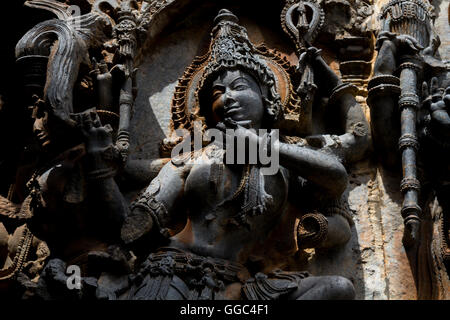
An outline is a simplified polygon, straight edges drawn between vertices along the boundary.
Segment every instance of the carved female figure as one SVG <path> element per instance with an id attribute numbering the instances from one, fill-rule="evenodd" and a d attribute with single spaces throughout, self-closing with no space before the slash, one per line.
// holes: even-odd
<path id="1" fill-rule="evenodd" d="M 314 277 L 305 272 L 289 272 L 277 271 L 268 275 L 257 273 L 252 277 L 251 271 L 246 265 L 251 255 L 279 222 L 286 210 L 288 197 L 291 190 L 290 181 L 300 177 L 314 189 L 320 190 L 323 201 L 332 201 L 340 197 L 347 184 L 347 172 L 337 158 L 311 148 L 281 143 L 276 144 L 281 166 L 275 175 L 263 175 L 259 164 L 231 165 L 226 163 L 224 150 L 213 142 L 194 154 L 196 161 L 181 163 L 174 159 L 166 164 L 132 208 L 122 228 L 122 239 L 138 253 L 152 246 L 166 246 L 154 251 L 142 264 L 140 272 L 134 277 L 131 289 L 125 298 L 139 299 L 274 299 L 282 297 L 292 299 L 352 299 L 354 295 L 353 285 L 347 279 L 336 276 Z M 235 134 L 263 147 L 263 139 L 249 129 L 271 128 L 282 110 L 273 73 L 265 63 L 257 57 L 244 29 L 237 24 L 237 19 L 230 11 L 222 10 L 216 19 L 210 57 L 199 82 L 197 95 L 201 112 L 208 125 L 223 129 L 234 129 Z M 323 219 L 326 242 L 330 245 L 346 242 L 350 232 L 347 220 L 339 214 Z"/>

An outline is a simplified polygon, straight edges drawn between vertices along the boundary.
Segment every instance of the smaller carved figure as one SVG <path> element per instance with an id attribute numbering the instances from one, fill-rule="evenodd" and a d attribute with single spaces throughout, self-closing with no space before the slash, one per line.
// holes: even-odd
<path id="1" fill-rule="evenodd" d="M 58 121 L 42 101 L 36 101 L 34 113 L 34 132 L 44 151 L 36 170 L 28 184 L 28 195 L 22 205 L 15 205 L 5 199 L 4 204 L 16 211 L 6 217 L 1 216 L 1 221 L 18 227 L 8 241 L 8 253 L 15 261 L 5 261 L 5 265 L 11 272 L 7 273 L 21 282 L 23 292 L 31 297 L 42 294 L 43 290 L 48 293 L 40 298 L 52 297 L 46 290 L 50 290 L 51 285 L 38 277 L 48 259 L 57 257 L 69 265 L 74 264 L 80 266 L 83 276 L 118 268 L 123 272 L 129 271 L 127 262 L 129 258 L 126 251 L 113 252 L 120 242 L 120 228 L 127 211 L 127 206 L 113 179 L 116 173 L 117 159 L 112 141 L 110 127 L 101 125 L 98 115 L 92 109 L 80 114 L 71 114 L 72 120 L 80 125 L 71 132 L 62 132 L 61 128 L 67 131 L 67 126 L 58 127 Z M 27 252 L 34 247 L 36 258 Z M 110 262 L 115 259 L 123 261 Z"/>

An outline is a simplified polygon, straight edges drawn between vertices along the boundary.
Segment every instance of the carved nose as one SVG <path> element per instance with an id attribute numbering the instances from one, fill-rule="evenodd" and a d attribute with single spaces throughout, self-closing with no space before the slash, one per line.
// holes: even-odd
<path id="1" fill-rule="evenodd" d="M 33 124 L 33 130 L 34 132 L 38 132 L 42 131 L 43 126 L 42 124 L 42 120 L 40 119 L 35 119 L 34 123 Z"/>
<path id="2" fill-rule="evenodd" d="M 229 107 L 235 103 L 236 101 L 236 100 L 233 96 L 228 90 L 224 95 L 224 105 L 225 109 Z"/>

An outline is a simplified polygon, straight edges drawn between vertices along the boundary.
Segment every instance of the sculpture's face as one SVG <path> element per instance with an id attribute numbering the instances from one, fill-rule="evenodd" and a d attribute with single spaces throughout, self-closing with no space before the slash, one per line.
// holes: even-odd
<path id="1" fill-rule="evenodd" d="M 39 107 L 35 107 L 35 109 L 33 113 L 34 122 L 33 127 L 33 131 L 40 143 L 43 147 L 47 146 L 50 142 L 49 130 L 48 125 L 48 112 L 39 110 Z"/>
<path id="2" fill-rule="evenodd" d="M 216 122 L 222 121 L 226 118 L 230 118 L 243 126 L 257 129 L 261 128 L 264 112 L 264 103 L 260 87 L 256 80 L 250 75 L 240 70 L 228 70 L 221 73 L 213 83 L 212 90 L 212 111 L 213 117 Z"/>

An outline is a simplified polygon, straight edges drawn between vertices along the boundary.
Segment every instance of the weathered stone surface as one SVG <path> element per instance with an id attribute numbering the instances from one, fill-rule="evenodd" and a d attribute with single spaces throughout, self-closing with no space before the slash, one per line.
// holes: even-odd
<path id="1" fill-rule="evenodd" d="M 440 37 L 441 43 L 439 50 L 440 55 L 443 60 L 450 61 L 450 5 L 448 1 L 442 0 L 437 0 L 432 2 L 435 7 L 437 16 L 436 20 L 435 25 L 436 30 Z"/>
<path id="2" fill-rule="evenodd" d="M 383 257 L 385 273 L 386 291 L 389 299 L 416 299 L 415 285 L 409 262 L 404 249 L 402 241 L 403 231 L 403 222 L 400 211 L 402 200 L 402 196 L 398 189 L 400 182 L 400 177 L 387 172 L 381 169 L 377 176 L 377 180 L 380 200 L 379 204 L 379 208 L 381 236 L 381 244 L 383 248 Z"/>

